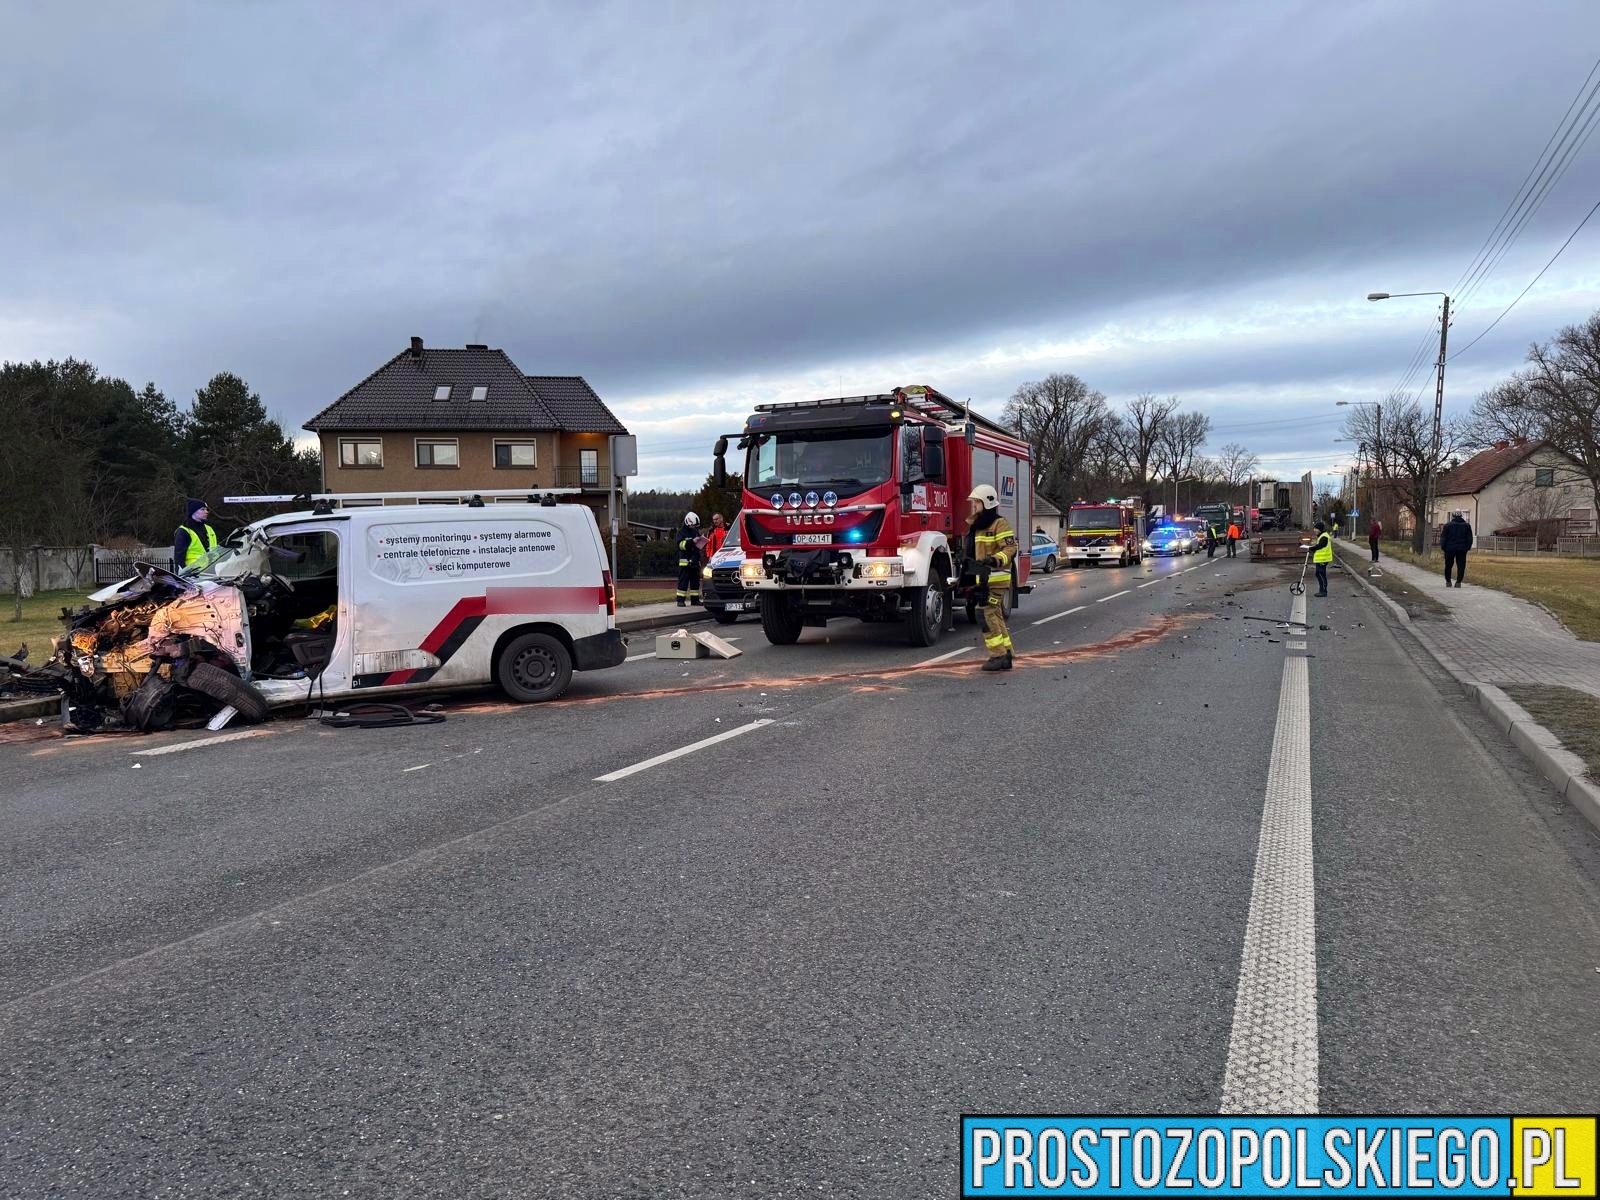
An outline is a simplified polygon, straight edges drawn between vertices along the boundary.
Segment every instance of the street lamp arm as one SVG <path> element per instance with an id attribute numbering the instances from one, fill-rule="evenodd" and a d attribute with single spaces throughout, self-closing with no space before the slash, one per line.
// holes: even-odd
<path id="1" fill-rule="evenodd" d="M 1438 296 L 1447 297 L 1447 293 L 1436 291 L 1427 291 L 1429 292 L 1401 293 L 1373 292 L 1368 294 L 1367 299 L 1371 301 L 1383 300 L 1393 298 L 1402 298 L 1428 296 Z"/>

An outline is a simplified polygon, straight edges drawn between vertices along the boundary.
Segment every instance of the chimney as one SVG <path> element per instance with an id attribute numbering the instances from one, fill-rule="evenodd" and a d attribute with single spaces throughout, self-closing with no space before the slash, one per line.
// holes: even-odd
<path id="1" fill-rule="evenodd" d="M 1498 451 L 1502 451 L 1508 448 L 1510 444 L 1505 440 L 1495 442 L 1493 448 Z"/>
<path id="2" fill-rule="evenodd" d="M 421 337 L 417 336 L 410 337 L 410 354 L 412 358 L 420 362 L 423 354 L 423 341 Z"/>
<path id="3" fill-rule="evenodd" d="M 473 351 L 487 351 L 489 348 L 487 344 L 482 344 L 468 343 L 465 347 L 466 350 Z"/>

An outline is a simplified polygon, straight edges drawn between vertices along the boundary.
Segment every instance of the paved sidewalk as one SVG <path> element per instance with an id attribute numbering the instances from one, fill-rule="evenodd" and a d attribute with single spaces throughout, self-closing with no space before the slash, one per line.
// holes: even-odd
<path id="1" fill-rule="evenodd" d="M 1441 569 L 1437 574 L 1385 556 L 1378 565 L 1384 572 L 1452 610 L 1449 618 L 1413 620 L 1412 629 L 1420 639 L 1451 659 L 1481 683 L 1550 684 L 1567 686 L 1600 697 L 1600 643 L 1581 641 L 1542 608 L 1504 592 L 1467 583 L 1460 589 L 1445 587 Z M 1366 546 L 1342 541 L 1336 545 L 1349 568 L 1364 573 L 1371 565 Z M 1471 577 L 1471 558 L 1469 554 L 1467 576 Z"/>

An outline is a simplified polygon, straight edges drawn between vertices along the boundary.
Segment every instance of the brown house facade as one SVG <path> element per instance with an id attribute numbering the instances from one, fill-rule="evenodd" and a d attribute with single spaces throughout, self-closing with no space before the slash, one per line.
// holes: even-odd
<path id="1" fill-rule="evenodd" d="M 610 436 L 628 432 L 581 376 L 525 376 L 503 350 L 470 344 L 463 348 L 427 349 L 418 339 L 306 423 L 305 428 L 318 434 L 322 454 L 324 490 L 332 493 L 456 491 L 574 488 L 582 501 L 604 514 L 611 485 Z"/>

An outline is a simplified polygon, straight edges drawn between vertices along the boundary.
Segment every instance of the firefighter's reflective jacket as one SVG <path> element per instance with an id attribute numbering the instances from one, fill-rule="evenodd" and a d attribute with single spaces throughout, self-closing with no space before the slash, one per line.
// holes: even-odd
<path id="1" fill-rule="evenodd" d="M 995 564 L 988 577 L 989 588 L 1008 587 L 1012 582 L 1014 565 L 1018 552 L 1019 543 L 1007 520 L 997 514 L 992 522 L 980 529 L 975 523 L 966 536 L 966 556 L 980 563 L 991 557 L 995 559 Z"/>

